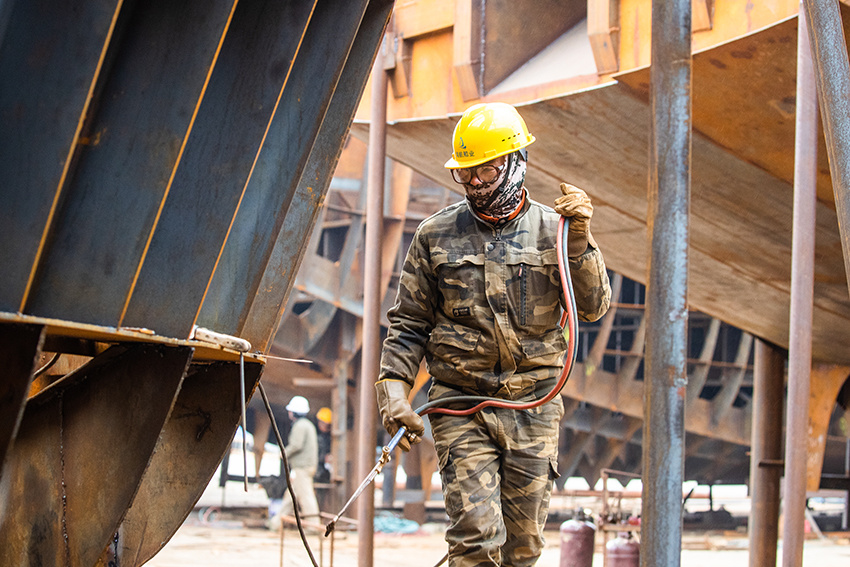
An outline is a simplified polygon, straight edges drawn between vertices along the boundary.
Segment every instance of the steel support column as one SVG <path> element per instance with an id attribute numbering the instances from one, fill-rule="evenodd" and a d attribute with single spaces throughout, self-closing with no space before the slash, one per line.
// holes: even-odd
<path id="1" fill-rule="evenodd" d="M 373 384 L 379 372 L 381 339 L 380 335 L 381 279 L 381 256 L 383 233 L 384 181 L 386 149 L 387 77 L 380 52 L 373 65 L 371 81 L 371 93 L 368 168 L 364 276 L 364 303 L 362 360 L 360 386 L 360 423 L 358 441 L 360 447 L 357 478 L 365 478 L 374 466 L 374 451 L 369 449 L 376 445 L 376 402 Z M 370 483 L 359 499 L 358 512 L 358 567 L 372 567 L 374 551 L 374 484 Z"/>
<path id="2" fill-rule="evenodd" d="M 816 184 L 817 168 L 817 101 L 808 30 L 805 11 L 801 9 L 798 30 L 797 85 L 795 159 L 791 286 L 789 337 L 788 400 L 786 408 L 786 431 L 782 565 L 786 567 L 802 565 L 804 536 L 803 526 L 806 503 L 806 479 L 808 416 L 811 370 L 815 233 Z M 830 155 L 830 163 L 836 156 Z"/>
<path id="3" fill-rule="evenodd" d="M 813 54 L 813 65 L 821 107 L 821 113 L 832 181 L 848 286 L 850 286 L 850 191 L 850 67 L 838 0 L 803 0 L 806 23 Z"/>
<path id="4" fill-rule="evenodd" d="M 157 445 L 133 500 L 122 521 L 119 541 L 115 545 L 119 552 L 114 564 L 128 567 L 140 567 L 164 547 L 191 512 L 214 473 L 217 465 L 228 452 L 241 416 L 240 387 L 240 369 L 238 363 L 218 362 L 191 365 L 176 397 L 169 417 L 161 431 Z M 259 381 L 263 366 L 256 363 L 245 363 L 245 390 L 249 395 L 253 393 Z M 104 565 L 109 564 L 105 554 L 101 558 Z"/>
<path id="5" fill-rule="evenodd" d="M 784 399 L 784 352 L 773 345 L 757 339 L 755 344 L 753 408 L 751 439 L 750 483 L 751 511 L 749 521 L 749 567 L 772 567 L 776 565 L 780 500 L 780 484 L 782 473 L 782 415 Z"/>
<path id="6" fill-rule="evenodd" d="M 15 442 L 7 459 L 0 490 L 0 565 L 61 565 L 67 567 L 87 567 L 93 565 L 112 539 L 137 491 L 193 354 L 193 349 L 185 347 L 172 348 L 145 344 L 112 347 L 73 373 L 28 400 Z"/>
<path id="7" fill-rule="evenodd" d="M 13 443 L 23 415 L 27 397 L 35 371 L 35 365 L 41 352 L 44 339 L 44 327 L 37 325 L 0 324 L 0 364 L 4 370 L 0 382 L 0 479 L 3 475 L 3 463 L 8 452 Z"/>
<path id="8" fill-rule="evenodd" d="M 649 326 L 646 354 L 646 378 L 644 404 L 645 423 L 643 445 L 642 535 L 641 566 L 680 565 L 682 521 L 681 498 L 684 469 L 684 416 L 687 380 L 687 286 L 691 143 L 691 4 L 689 0 L 652 0 L 651 76 L 650 99 L 653 116 L 650 143 L 650 169 L 648 225 L 651 248 L 648 266 L 647 306 Z"/>
<path id="9" fill-rule="evenodd" d="M 348 459 L 347 453 L 348 411 L 348 375 L 350 363 L 348 359 L 341 356 L 334 366 L 334 386 L 332 394 L 332 406 L 333 418 L 332 441 L 333 468 L 331 482 L 333 486 L 331 499 L 332 509 L 340 509 L 346 501 L 346 494 L 350 483 L 346 483 Z"/>

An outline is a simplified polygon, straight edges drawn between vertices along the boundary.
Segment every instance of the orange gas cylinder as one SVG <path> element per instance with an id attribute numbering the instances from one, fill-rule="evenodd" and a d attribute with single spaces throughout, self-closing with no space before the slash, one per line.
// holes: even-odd
<path id="1" fill-rule="evenodd" d="M 624 532 L 619 534 L 616 538 L 606 543 L 607 567 L 639 567 L 640 563 L 640 546 L 638 542 L 633 539 L 630 532 Z"/>
<path id="2" fill-rule="evenodd" d="M 560 532 L 561 543 L 560 552 L 560 567 L 591 567 L 593 559 L 596 528 L 589 518 L 582 511 L 574 518 L 561 523 Z"/>

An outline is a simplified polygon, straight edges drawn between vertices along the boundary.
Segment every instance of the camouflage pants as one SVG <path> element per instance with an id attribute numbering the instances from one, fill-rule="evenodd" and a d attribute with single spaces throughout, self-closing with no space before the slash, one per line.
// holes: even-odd
<path id="1" fill-rule="evenodd" d="M 470 416 L 462 417 L 431 414 L 430 418 L 439 461 L 446 509 L 451 521 L 445 537 L 449 545 L 449 567 L 508 566 L 529 566 L 535 564 L 544 547 L 543 530 L 548 511 L 552 484 L 557 475 L 556 471 L 559 422 L 563 414 L 563 405 L 559 397 L 545 405 L 529 410 L 487 408 Z M 449 389 L 435 384 L 431 392 L 432 399 L 443 396 Z"/>

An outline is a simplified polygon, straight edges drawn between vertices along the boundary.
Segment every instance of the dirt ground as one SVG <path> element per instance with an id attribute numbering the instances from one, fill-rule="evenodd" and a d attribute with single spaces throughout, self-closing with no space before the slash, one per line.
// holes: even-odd
<path id="1" fill-rule="evenodd" d="M 206 521 L 191 515 L 165 548 L 146 565 L 153 567 L 281 567 L 310 567 L 310 561 L 295 530 L 284 531 L 282 550 L 280 532 L 270 531 L 251 521 L 246 522 L 235 518 Z M 427 523 L 418 533 L 406 535 L 375 534 L 374 566 L 430 567 L 437 564 L 446 551 L 440 525 Z M 733 532 L 713 532 L 691 533 L 684 534 L 681 566 L 686 567 L 748 567 L 747 535 Z M 331 557 L 330 540 L 315 534 L 307 536 L 316 560 L 322 566 L 348 567 L 357 565 L 357 534 L 353 532 L 337 532 Z M 808 540 L 804 547 L 804 563 L 821 567 L 847 567 L 850 563 L 850 536 L 844 534 L 824 540 Z M 547 532 L 547 544 L 538 565 L 557 567 L 560 563 L 560 543 L 558 531 Z M 594 557 L 593 567 L 602 567 L 601 537 L 597 535 L 597 553 Z"/>

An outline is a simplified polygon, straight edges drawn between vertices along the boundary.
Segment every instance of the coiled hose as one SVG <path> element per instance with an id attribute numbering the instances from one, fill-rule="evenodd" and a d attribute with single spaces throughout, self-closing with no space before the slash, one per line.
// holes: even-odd
<path id="1" fill-rule="evenodd" d="M 567 262 L 567 243 L 566 230 L 569 221 L 563 215 L 559 220 L 556 245 L 560 279 L 565 296 L 565 311 L 562 315 L 560 322 L 561 327 L 567 326 L 567 355 L 561 375 L 551 390 L 542 398 L 526 402 L 513 401 L 483 396 L 466 395 L 454 396 L 431 401 L 417 408 L 415 412 L 421 416 L 432 414 L 442 414 L 456 416 L 467 416 L 488 407 L 506 408 L 516 410 L 524 410 L 537 407 L 555 398 L 566 384 L 575 362 L 577 351 L 577 333 L 578 323 L 572 283 Z M 382 457 L 340 511 L 326 526 L 325 538 L 333 531 L 336 523 L 348 507 L 374 478 L 388 460 L 399 441 L 407 432 L 403 426 L 397 431 L 388 445 L 383 447 Z M 464 409 L 450 409 L 445 405 L 458 403 L 474 404 Z M 447 559 L 447 554 L 436 566 L 442 565 Z M 309 553 L 309 546 L 301 533 L 302 538 Z"/>
<path id="2" fill-rule="evenodd" d="M 493 407 L 517 410 L 524 410 L 537 407 L 551 400 L 558 395 L 566 383 L 574 365 L 577 353 L 576 343 L 578 326 L 574 294 L 566 255 L 567 241 L 565 228 L 568 222 L 566 218 L 562 216 L 559 221 L 557 236 L 557 254 L 561 284 L 565 294 L 565 311 L 562 315 L 560 323 L 562 327 L 566 324 L 568 334 L 567 341 L 568 345 L 566 361 L 560 377 L 552 389 L 542 398 L 527 402 L 519 402 L 490 397 L 469 395 L 455 396 L 431 401 L 417 408 L 415 412 L 421 416 L 434 413 L 456 416 L 463 416 L 470 415 L 487 407 Z M 467 409 L 450 409 L 442 406 L 450 403 L 475 404 Z"/>
<path id="3" fill-rule="evenodd" d="M 421 416 L 434 413 L 456 416 L 470 415 L 488 407 L 506 408 L 516 410 L 524 410 L 537 407 L 551 400 L 558 395 L 566 383 L 576 360 L 577 329 L 578 325 L 574 293 L 567 263 L 567 247 L 566 228 L 568 221 L 563 215 L 559 221 L 557 236 L 557 254 L 561 284 L 565 294 L 565 311 L 562 315 L 560 323 L 562 328 L 566 323 L 568 334 L 567 338 L 568 348 L 564 367 L 558 380 L 551 390 L 542 398 L 528 402 L 518 402 L 483 396 L 463 395 L 435 400 L 424 404 L 414 411 Z M 476 404 L 466 409 L 451 409 L 441 406 L 458 402 Z M 449 559 L 446 553 L 434 567 L 440 567 Z"/>

